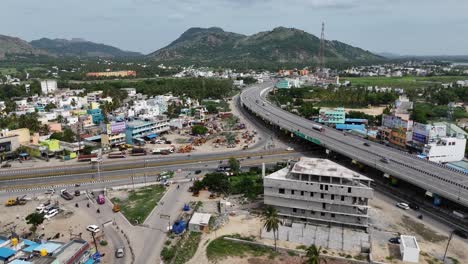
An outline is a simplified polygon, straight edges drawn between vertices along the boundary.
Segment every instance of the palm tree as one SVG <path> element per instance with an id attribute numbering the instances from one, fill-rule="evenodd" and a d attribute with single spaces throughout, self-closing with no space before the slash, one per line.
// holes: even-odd
<path id="1" fill-rule="evenodd" d="M 277 244 L 276 246 L 277 236 L 277 232 L 281 223 L 278 217 L 277 209 L 271 206 L 267 206 L 269 207 L 266 207 L 262 215 L 262 220 L 263 218 L 264 225 L 263 225 L 267 232 L 269 232 L 273 231 L 274 239 L 274 244 L 275 252 L 277 249 Z"/>
<path id="2" fill-rule="evenodd" d="M 30 214 L 24 219 L 26 219 L 26 223 L 31 225 L 30 230 L 33 234 L 34 238 L 37 230 L 37 227 L 43 223 L 44 221 L 44 214 L 35 212 Z"/>
<path id="3" fill-rule="evenodd" d="M 306 251 L 306 256 L 307 258 L 306 263 L 309 264 L 320 264 L 321 261 L 320 256 L 320 255 L 322 248 L 317 246 L 313 244 L 307 248 Z"/>

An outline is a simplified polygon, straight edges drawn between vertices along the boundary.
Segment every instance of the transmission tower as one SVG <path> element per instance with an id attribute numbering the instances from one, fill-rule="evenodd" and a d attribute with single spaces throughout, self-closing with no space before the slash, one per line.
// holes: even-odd
<path id="1" fill-rule="evenodd" d="M 325 28 L 325 24 L 326 23 L 322 22 L 322 26 L 320 42 L 319 57 L 319 71 L 320 77 L 323 77 L 324 71 L 324 62 L 325 44 L 325 33 L 324 35 Z"/>

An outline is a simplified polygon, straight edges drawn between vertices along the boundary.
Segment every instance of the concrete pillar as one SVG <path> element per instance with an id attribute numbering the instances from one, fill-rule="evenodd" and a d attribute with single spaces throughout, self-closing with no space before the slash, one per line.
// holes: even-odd
<path id="1" fill-rule="evenodd" d="M 262 178 L 265 178 L 266 174 L 265 176 L 266 172 L 265 163 L 262 163 Z"/>

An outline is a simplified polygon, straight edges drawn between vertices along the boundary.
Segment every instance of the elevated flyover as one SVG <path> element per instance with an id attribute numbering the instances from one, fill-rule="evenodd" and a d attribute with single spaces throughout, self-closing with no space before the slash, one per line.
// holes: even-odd
<path id="1" fill-rule="evenodd" d="M 316 123 L 286 111 L 271 103 L 266 98 L 267 92 L 273 88 L 273 82 L 266 82 L 245 89 L 242 93 L 240 98 L 242 106 L 248 109 L 269 123 L 279 127 L 307 140 L 366 165 L 375 168 L 396 178 L 401 179 L 441 197 L 462 205 L 468 208 L 468 175 L 450 168 L 444 165 L 421 159 L 406 152 L 402 151 L 356 137 L 342 134 L 344 133 L 325 126 L 322 131 L 314 130 L 311 126 Z M 380 161 L 383 157 L 388 158 L 388 164 Z M 367 141 L 368 146 L 364 145 Z"/>

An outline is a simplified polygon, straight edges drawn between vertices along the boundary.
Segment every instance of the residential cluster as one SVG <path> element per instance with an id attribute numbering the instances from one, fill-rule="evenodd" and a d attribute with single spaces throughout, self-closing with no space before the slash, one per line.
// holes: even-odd
<path id="1" fill-rule="evenodd" d="M 192 135 L 191 127 L 197 125 L 207 127 L 206 134 L 215 134 L 229 128 L 223 126 L 223 120 L 233 117 L 228 108 L 223 110 L 218 107 L 222 100 L 216 100 L 206 99 L 202 101 L 186 97 L 182 98 L 169 94 L 150 97 L 146 95 L 138 93 L 135 88 L 121 88 L 127 95 L 121 106 L 111 111 L 106 111 L 105 106 L 114 102 L 112 97 L 104 95 L 103 91 L 86 92 L 83 90 L 59 89 L 55 80 L 42 80 L 41 84 L 42 96 L 37 95 L 14 101 L 16 110 L 9 114 L 19 116 L 36 113 L 41 126 L 47 127 L 47 133 L 31 132 L 27 127 L 13 130 L 3 129 L 0 134 L 0 150 L 3 160 L 17 158 L 27 159 L 31 157 L 36 157 L 48 160 L 53 157 L 67 160 L 77 158 L 81 161 L 87 161 L 98 158 L 107 152 L 111 158 L 124 158 L 126 149 L 135 155 L 144 155 L 148 152 L 155 154 L 168 154 L 177 151 L 175 142 L 166 139 L 164 135 L 171 131 L 178 131 L 178 135 Z M 188 152 L 194 149 L 191 145 L 198 145 L 206 142 L 203 134 L 192 138 L 180 145 L 179 152 Z M 241 143 L 235 134 L 227 139 L 221 136 L 215 138 L 214 147 L 226 146 L 233 147 Z M 56 133 L 65 133 L 71 131 L 73 135 L 73 139 L 63 140 L 51 137 Z M 174 108 L 176 112 L 171 119 L 167 114 L 170 107 Z M 80 155 L 87 147 L 93 149 L 92 154 Z M 249 132 L 249 140 L 244 140 L 244 148 L 247 148 L 253 133 Z M 241 123 L 233 124 L 235 129 L 245 129 Z M 214 108 L 210 114 L 205 106 L 209 104 Z M 4 102 L 0 102 L 0 107 L 5 107 Z M 144 146 L 152 143 L 158 146 Z"/>
<path id="2" fill-rule="evenodd" d="M 418 153 L 421 158 L 440 163 L 448 163 L 448 165 L 461 170 L 466 170 L 466 162 L 463 161 L 465 155 L 466 141 L 468 134 L 465 130 L 456 125 L 449 122 L 434 122 L 430 124 L 424 124 L 416 122 L 410 119 L 410 112 L 413 108 L 413 103 L 406 96 L 402 95 L 395 101 L 393 108 L 389 114 L 382 114 L 382 125 L 379 127 L 374 127 L 368 126 L 368 119 L 346 118 L 346 112 L 344 108 L 340 107 L 332 109 L 321 109 L 317 121 L 326 125 L 332 126 L 347 133 L 358 135 L 399 149 Z"/>

